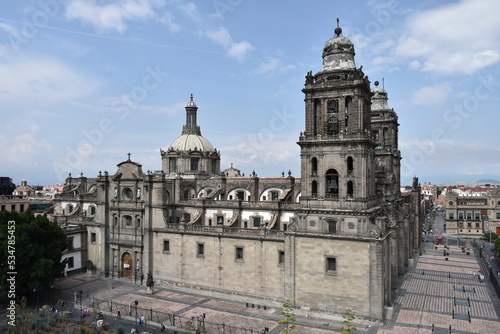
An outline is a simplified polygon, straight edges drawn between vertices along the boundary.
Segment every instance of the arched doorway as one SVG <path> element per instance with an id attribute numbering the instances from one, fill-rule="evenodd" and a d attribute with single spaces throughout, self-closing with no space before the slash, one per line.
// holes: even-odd
<path id="1" fill-rule="evenodd" d="M 133 269 L 132 263 L 132 256 L 130 253 L 126 252 L 122 255 L 122 277 L 126 277 L 128 278 L 132 277 L 132 267 Z"/>
<path id="2" fill-rule="evenodd" d="M 335 169 L 331 169 L 326 172 L 325 179 L 326 186 L 325 189 L 325 197 L 328 198 L 333 198 L 331 197 L 337 198 L 339 195 L 339 175 L 338 173 Z"/>

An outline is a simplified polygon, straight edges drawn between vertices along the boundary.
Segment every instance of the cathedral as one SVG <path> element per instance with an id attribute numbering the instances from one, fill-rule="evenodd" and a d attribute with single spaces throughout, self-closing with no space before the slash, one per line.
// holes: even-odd
<path id="1" fill-rule="evenodd" d="M 234 166 L 221 171 L 220 152 L 202 134 L 197 121 L 198 106 L 192 95 L 185 108 L 186 119 L 179 137 L 161 151 L 161 171 L 143 171 L 141 165 L 130 157 L 117 165 L 115 173 L 99 172 L 96 178 L 67 177 L 62 195 L 56 198 L 51 217 L 62 225 L 79 224 L 86 232 L 86 267 L 106 277 L 128 280 L 141 285 L 141 278 L 150 273 L 157 285 L 190 288 L 266 305 L 280 306 L 285 300 L 290 300 L 296 309 L 318 313 L 341 314 L 349 307 L 359 317 L 381 320 L 387 318 L 392 305 L 391 294 L 397 287 L 397 281 L 413 263 L 413 258 L 421 242 L 420 188 L 415 177 L 411 193 L 400 193 L 400 152 L 398 148 L 398 116 L 388 105 L 388 93 L 375 82 L 373 88 L 361 68 L 356 68 L 354 46 L 337 24 L 334 35 L 324 46 L 322 67 L 317 73 L 307 72 L 303 89 L 305 105 L 305 129 L 297 137 L 301 152 L 301 178 L 283 173 L 281 177 L 258 177 L 255 173 L 245 176 Z"/>

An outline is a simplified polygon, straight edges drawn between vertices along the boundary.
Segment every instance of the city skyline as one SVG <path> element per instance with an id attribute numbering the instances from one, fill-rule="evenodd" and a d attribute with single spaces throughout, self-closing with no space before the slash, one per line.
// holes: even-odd
<path id="1" fill-rule="evenodd" d="M 488 129 L 488 123 L 495 124 L 499 116 L 493 111 L 500 96 L 500 23 L 496 19 L 500 4 L 494 0 L 430 1 L 398 1 L 345 3 L 326 1 L 277 3 L 219 0 L 200 4 L 178 0 L 63 1 L 48 0 L 1 4 L 0 21 L 0 100 L 4 127 L 0 135 L 1 176 L 10 176 L 17 185 L 24 178 L 31 184 L 63 183 L 69 172 L 95 178 L 100 170 L 115 173 L 117 164 L 131 156 L 145 170 L 161 170 L 160 148 L 165 149 L 178 137 L 185 122 L 184 109 L 192 93 L 198 106 L 198 120 L 202 133 L 221 153 L 221 170 L 233 166 L 248 175 L 254 170 L 261 177 L 276 177 L 289 170 L 300 178 L 300 150 L 296 142 L 304 126 L 303 78 L 309 70 L 315 73 L 321 68 L 321 53 L 325 42 L 332 37 L 338 16 L 345 37 L 354 42 L 356 67 L 361 67 L 372 83 L 377 81 L 388 91 L 389 105 L 399 115 L 399 140 L 402 153 L 402 185 L 410 184 L 413 177 L 432 182 L 473 182 L 480 179 L 499 178 L 499 134 Z"/>

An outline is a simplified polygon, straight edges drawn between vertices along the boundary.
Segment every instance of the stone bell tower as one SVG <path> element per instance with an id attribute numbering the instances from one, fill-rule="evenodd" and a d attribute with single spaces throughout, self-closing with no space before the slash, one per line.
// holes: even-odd
<path id="1" fill-rule="evenodd" d="M 311 71 L 307 75 L 304 89 L 305 101 L 306 129 L 300 136 L 298 144 L 301 148 L 302 192 L 301 203 L 309 207 L 322 207 L 328 209 L 337 209 L 352 208 L 366 209 L 370 207 L 375 194 L 375 180 L 373 170 L 375 145 L 371 137 L 371 97 L 370 82 L 360 68 L 356 68 L 354 60 L 355 53 L 353 43 L 343 35 L 337 19 L 337 25 L 334 37 L 327 41 L 323 50 L 323 64 L 321 70 L 313 75 Z"/>

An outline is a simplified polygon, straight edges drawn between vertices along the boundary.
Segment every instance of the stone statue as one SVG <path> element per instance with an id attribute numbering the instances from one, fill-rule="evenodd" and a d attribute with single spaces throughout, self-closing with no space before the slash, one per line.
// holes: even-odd
<path id="1" fill-rule="evenodd" d="M 306 84 L 313 84 L 314 80 L 313 78 L 312 71 L 308 71 L 310 72 L 307 72 L 306 79 Z"/>

